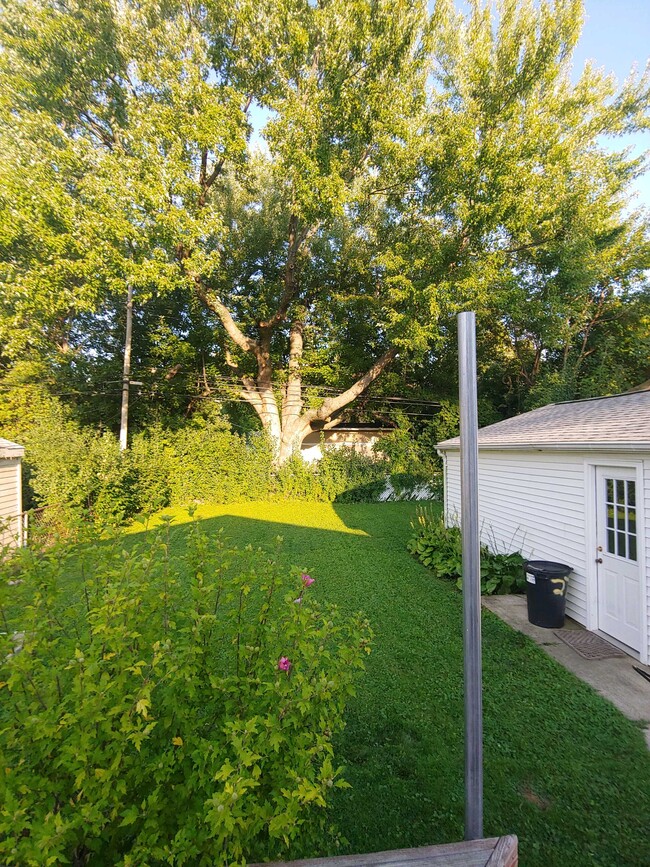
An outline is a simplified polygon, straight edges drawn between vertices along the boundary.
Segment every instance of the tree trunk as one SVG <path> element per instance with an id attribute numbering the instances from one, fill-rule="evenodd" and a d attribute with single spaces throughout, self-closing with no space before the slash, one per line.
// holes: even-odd
<path id="1" fill-rule="evenodd" d="M 245 386 L 243 395 L 257 411 L 263 426 L 275 446 L 275 463 L 280 466 L 290 459 L 293 454 L 298 453 L 304 439 L 311 430 L 313 422 L 319 422 L 319 429 L 326 430 L 334 427 L 340 422 L 333 416 L 359 396 L 388 366 L 397 354 L 396 348 L 391 348 L 380 357 L 370 369 L 345 391 L 334 397 L 325 399 L 318 409 L 303 410 L 302 385 L 299 369 L 299 359 L 302 353 L 302 324 L 294 323 L 291 329 L 289 374 L 284 394 L 281 415 L 278 409 L 274 394 L 269 384 L 263 397 L 260 391 L 260 377 L 258 377 L 256 390 Z"/>
<path id="2" fill-rule="evenodd" d="M 225 361 L 242 380 L 241 396 L 254 408 L 274 446 L 274 459 L 277 466 L 284 464 L 294 454 L 298 452 L 305 437 L 310 431 L 312 422 L 319 421 L 321 430 L 334 427 L 339 423 L 334 416 L 363 392 L 388 366 L 397 354 L 396 348 L 390 348 L 350 387 L 336 397 L 326 399 L 318 409 L 303 410 L 301 365 L 303 350 L 303 335 L 306 312 L 300 300 L 300 256 L 304 255 L 303 246 L 319 227 L 301 227 L 297 215 L 292 214 L 289 221 L 287 243 L 287 257 L 282 290 L 276 311 L 267 320 L 256 323 L 257 340 L 244 333 L 222 300 L 209 291 L 199 279 L 194 280 L 195 290 L 205 305 L 218 316 L 230 340 L 243 352 L 255 356 L 258 371 L 255 377 L 243 374 L 227 352 Z M 271 355 L 271 344 L 274 331 L 289 320 L 289 358 L 287 376 L 280 407 L 273 386 L 273 365 Z M 288 313 L 293 307 L 291 319 Z"/>

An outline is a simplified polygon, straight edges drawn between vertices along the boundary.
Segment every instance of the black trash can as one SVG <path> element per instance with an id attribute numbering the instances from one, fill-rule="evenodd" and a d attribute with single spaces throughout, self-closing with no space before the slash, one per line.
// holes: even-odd
<path id="1" fill-rule="evenodd" d="M 527 561 L 524 565 L 524 570 L 526 574 L 526 587 L 528 618 L 529 622 L 537 626 L 548 628 L 560 628 L 564 625 L 566 596 L 566 579 L 573 568 L 561 563 L 545 561 Z"/>

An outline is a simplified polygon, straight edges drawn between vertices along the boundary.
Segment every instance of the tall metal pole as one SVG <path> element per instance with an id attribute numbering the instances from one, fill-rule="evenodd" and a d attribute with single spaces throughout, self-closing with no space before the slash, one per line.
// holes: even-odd
<path id="1" fill-rule="evenodd" d="M 480 550 L 478 504 L 478 441 L 476 350 L 476 328 L 474 312 L 463 312 L 458 315 L 461 491 L 462 558 L 463 584 L 465 717 L 465 840 L 481 839 L 483 832 L 482 687 L 480 573 Z"/>
<path id="2" fill-rule="evenodd" d="M 127 446 L 130 375 L 131 359 L 132 329 L 133 299 L 133 292 L 131 284 L 129 282 L 127 290 L 126 327 L 122 387 L 121 415 L 119 445 L 120 451 L 126 450 Z"/>

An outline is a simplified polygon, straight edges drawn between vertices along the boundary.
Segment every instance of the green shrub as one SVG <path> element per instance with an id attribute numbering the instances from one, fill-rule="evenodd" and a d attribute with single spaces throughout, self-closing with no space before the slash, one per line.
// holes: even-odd
<path id="1" fill-rule="evenodd" d="M 140 490 L 137 470 L 129 455 L 121 454 L 116 437 L 107 432 L 99 433 L 83 427 L 68 417 L 62 406 L 53 400 L 47 412 L 39 416 L 24 438 L 30 485 L 38 505 L 49 506 L 45 518 L 51 523 L 65 527 L 71 526 L 82 512 L 90 514 L 97 524 L 119 523 L 137 513 L 142 508 L 143 500 Z"/>
<path id="2" fill-rule="evenodd" d="M 141 508 L 153 511 L 171 505 L 172 480 L 177 470 L 178 462 L 174 453 L 173 440 L 161 426 L 157 425 L 145 433 L 138 433 L 132 439 L 127 454 L 131 462 L 136 477 Z"/>
<path id="3" fill-rule="evenodd" d="M 324 497 L 328 501 L 341 500 L 340 495 L 346 492 L 351 492 L 369 484 L 379 494 L 384 487 L 386 474 L 390 471 L 390 463 L 385 459 L 378 456 L 370 456 L 358 453 L 351 446 L 342 448 L 323 448 L 323 456 L 316 466 L 316 472 Z"/>
<path id="4" fill-rule="evenodd" d="M 389 459 L 393 472 L 418 475 L 428 472 L 433 466 L 435 455 L 435 444 L 428 435 L 431 429 L 430 422 L 422 434 L 416 438 L 413 427 L 408 417 L 398 410 L 394 415 L 399 425 L 389 433 L 383 436 L 374 444 L 373 448 L 376 453 Z"/>
<path id="5" fill-rule="evenodd" d="M 16 576 L 16 559 L 0 580 L 5 635 L 0 635 L 0 861 L 7 865 L 79 864 L 110 865 L 176 864 L 180 865 L 245 864 L 245 860 L 278 857 L 294 842 L 304 847 L 322 828 L 332 788 L 345 785 L 334 762 L 332 739 L 342 727 L 344 706 L 368 650 L 369 626 L 360 616 L 344 618 L 334 607 L 315 602 L 318 588 L 300 571 L 280 568 L 273 553 L 227 547 L 219 537 L 209 537 L 195 524 L 183 554 L 172 554 L 168 527 L 129 550 L 118 539 L 19 553 L 21 585 L 8 585 Z M 77 594 L 69 591 L 73 573 L 84 575 Z M 17 591 L 28 604 L 17 606 Z"/>
<path id="6" fill-rule="evenodd" d="M 324 501 L 328 499 L 326 491 L 323 486 L 319 463 L 306 463 L 299 454 L 295 454 L 274 472 L 274 494 L 280 498 L 301 499 L 320 501 Z"/>
<path id="7" fill-rule="evenodd" d="M 493 553 L 483 546 L 481 556 L 481 592 L 487 595 L 518 593 L 525 593 L 526 581 L 524 571 L 524 559 L 520 552 L 502 553 Z"/>
<path id="8" fill-rule="evenodd" d="M 430 494 L 426 499 L 441 499 L 440 473 L 435 473 L 430 476 L 419 476 L 408 473 L 394 473 L 383 475 L 372 481 L 354 488 L 348 488 L 335 497 L 336 502 L 352 503 L 359 502 L 375 502 L 385 500 L 390 500 L 394 501 L 415 499 L 419 490 L 426 488 Z"/>
<path id="9" fill-rule="evenodd" d="M 446 527 L 443 518 L 430 512 L 426 508 L 419 510 L 416 523 L 412 524 L 413 534 L 407 544 L 407 549 L 440 578 L 455 581 L 458 588 L 462 588 L 462 541 L 460 529 L 455 526 Z M 493 553 L 485 545 L 481 545 L 480 553 L 481 567 L 481 593 L 487 595 L 518 593 L 524 592 L 526 583 L 523 569 L 524 559 L 519 552 L 505 553 Z"/>
<path id="10" fill-rule="evenodd" d="M 321 460 L 311 463 L 306 463 L 298 453 L 293 456 L 275 472 L 274 492 L 276 496 L 319 501 L 358 502 L 376 501 L 380 493 L 384 490 L 389 463 L 382 458 L 360 454 L 350 447 L 341 448 L 325 448 Z"/>
<path id="11" fill-rule="evenodd" d="M 366 503 L 379 501 L 381 495 L 386 488 L 387 476 L 384 475 L 372 481 L 352 488 L 344 490 L 335 497 L 335 502 L 344 503 Z"/>
<path id="12" fill-rule="evenodd" d="M 462 542 L 459 527 L 446 527 L 442 518 L 424 509 L 418 509 L 416 523 L 411 525 L 414 531 L 407 544 L 408 551 L 415 555 L 422 563 L 433 571 L 438 577 L 451 580 L 457 580 L 462 573 Z"/>
<path id="13" fill-rule="evenodd" d="M 208 424 L 199 427 L 185 427 L 175 433 L 171 442 L 173 453 L 173 462 L 171 480 L 171 502 L 175 505 L 185 505 L 194 501 L 217 502 L 231 502 L 242 499 L 257 500 L 267 498 L 269 491 L 272 450 L 267 439 L 263 434 L 253 435 L 248 439 L 230 431 L 222 425 Z"/>
<path id="14" fill-rule="evenodd" d="M 39 416 L 24 437 L 26 449 L 25 467 L 36 506 L 47 506 L 45 521 L 59 529 L 69 530 L 83 512 L 99 526 L 122 523 L 143 511 L 150 512 L 169 505 L 187 505 L 197 501 L 228 502 L 244 499 L 266 499 L 272 490 L 272 451 L 267 438 L 261 434 L 253 434 L 246 438 L 231 432 L 222 419 L 214 418 L 176 430 L 166 430 L 159 426 L 135 435 L 127 451 L 121 452 L 115 435 L 84 428 L 68 416 L 63 407 L 54 400 L 48 412 Z"/>
<path id="15" fill-rule="evenodd" d="M 26 454 L 25 466 L 36 506 L 47 506 L 44 522 L 58 530 L 70 531 L 83 513 L 100 526 L 123 523 L 143 512 L 151 512 L 170 505 L 185 506 L 200 502 L 220 503 L 281 497 L 320 501 L 361 502 L 376 501 L 385 488 L 392 465 L 385 457 L 359 454 L 353 448 L 325 449 L 321 461 L 308 465 L 297 454 L 278 469 L 273 466 L 273 445 L 262 431 L 243 436 L 231 431 L 226 421 L 218 415 L 197 419 L 174 430 L 157 425 L 132 437 L 129 450 L 120 452 L 116 435 L 79 426 L 54 399 L 49 411 L 39 415 L 25 436 Z M 420 477 L 408 472 L 391 476 L 393 485 L 406 496 L 408 487 L 423 483 L 430 484 L 435 472 Z"/>
<path id="16" fill-rule="evenodd" d="M 427 499 L 442 500 L 442 473 L 435 470 L 424 476 L 410 473 L 392 473 L 389 477 L 389 481 L 394 493 L 394 499 L 400 500 L 409 500 L 414 499 L 419 490 L 426 488 L 430 495 Z"/>

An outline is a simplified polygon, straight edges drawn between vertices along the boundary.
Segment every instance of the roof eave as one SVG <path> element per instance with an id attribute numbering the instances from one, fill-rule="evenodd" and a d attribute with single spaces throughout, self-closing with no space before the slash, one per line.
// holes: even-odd
<path id="1" fill-rule="evenodd" d="M 542 442 L 520 443 L 478 443 L 478 450 L 507 451 L 544 451 L 548 450 L 557 451 L 632 451 L 636 452 L 643 451 L 650 451 L 650 441 L 644 442 L 574 442 L 546 443 Z M 442 442 L 436 446 L 438 452 L 455 451 L 460 450 L 460 442 Z"/>
<path id="2" fill-rule="evenodd" d="M 20 446 L 10 447 L 6 447 L 2 446 L 0 449 L 0 459 L 15 459 L 24 457 L 24 447 Z"/>

